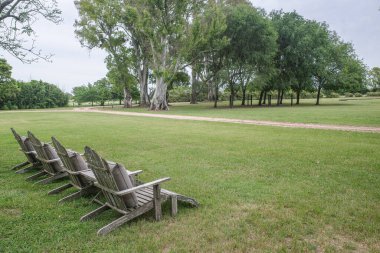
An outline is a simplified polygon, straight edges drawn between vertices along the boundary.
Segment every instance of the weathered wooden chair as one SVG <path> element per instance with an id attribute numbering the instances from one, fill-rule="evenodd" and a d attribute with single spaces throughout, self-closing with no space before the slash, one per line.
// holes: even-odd
<path id="1" fill-rule="evenodd" d="M 53 147 L 47 143 L 43 143 L 38 139 L 28 130 L 28 136 L 37 154 L 36 158 L 41 162 L 42 166 L 42 171 L 26 179 L 29 180 L 36 179 L 42 176 L 49 176 L 37 182 L 41 184 L 47 184 L 52 182 L 61 178 L 67 177 L 68 175 L 63 168 L 63 165 L 61 161 Z"/>
<path id="2" fill-rule="evenodd" d="M 80 154 L 76 152 L 65 148 L 56 138 L 52 137 L 52 143 L 55 148 L 57 153 L 63 164 L 63 168 L 66 172 L 71 182 L 50 191 L 48 194 L 56 194 L 61 192 L 69 188 L 74 187 L 80 190 L 67 196 L 58 201 L 60 202 L 68 201 L 79 198 L 79 197 L 97 193 L 99 192 L 99 188 L 95 187 L 92 181 L 83 176 L 80 172 L 92 173 L 92 171 L 88 168 L 87 164 L 83 158 Z"/>
<path id="3" fill-rule="evenodd" d="M 20 148 L 20 150 L 26 157 L 27 159 L 28 160 L 15 166 L 11 169 L 14 170 L 19 169 L 19 170 L 15 172 L 19 174 L 23 173 L 36 169 L 41 169 L 42 165 L 41 163 L 36 157 L 37 154 L 28 137 L 22 136 L 20 136 L 12 127 L 11 130 L 16 140 L 19 144 Z M 22 168 L 26 166 L 26 165 L 31 165 L 25 168 Z"/>
<path id="4" fill-rule="evenodd" d="M 151 182 L 136 186 L 134 186 L 132 181 L 123 166 L 117 163 L 111 168 L 109 163 L 98 155 L 95 151 L 88 147 L 85 147 L 85 155 L 89 168 L 93 171 L 97 181 L 94 184 L 102 190 L 106 200 L 105 204 L 82 217 L 81 221 L 88 220 L 109 209 L 112 209 L 122 214 L 122 216 L 99 230 L 97 235 L 104 235 L 108 233 L 127 222 L 153 209 L 155 214 L 155 219 L 160 220 L 162 215 L 161 210 L 161 202 L 168 200 L 168 195 L 162 194 L 160 184 L 171 179 L 169 178 L 164 178 Z"/>

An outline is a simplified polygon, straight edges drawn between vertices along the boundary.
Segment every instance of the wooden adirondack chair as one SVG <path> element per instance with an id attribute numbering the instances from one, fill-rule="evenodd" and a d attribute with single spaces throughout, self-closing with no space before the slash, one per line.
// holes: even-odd
<path id="1" fill-rule="evenodd" d="M 88 220 L 109 209 L 113 209 L 123 215 L 122 216 L 99 230 L 97 235 L 104 235 L 108 233 L 127 222 L 153 209 L 155 214 L 155 220 L 161 220 L 161 202 L 167 200 L 167 195 L 161 194 L 161 189 L 160 184 L 171 179 L 169 178 L 164 178 L 148 183 L 136 186 L 129 180 L 129 175 L 122 175 L 127 172 L 124 167 L 118 164 L 116 164 L 111 168 L 109 163 L 98 155 L 95 151 L 88 147 L 85 147 L 85 156 L 89 167 L 93 172 L 96 178 L 95 185 L 101 189 L 106 199 L 106 203 L 100 207 L 82 217 L 81 221 Z"/>
<path id="2" fill-rule="evenodd" d="M 15 166 L 11 169 L 14 170 L 19 169 L 19 170 L 15 172 L 19 174 L 23 173 L 36 169 L 41 169 L 42 165 L 41 163 L 36 157 L 37 154 L 32 145 L 28 137 L 20 136 L 12 127 L 11 130 L 16 140 L 19 144 L 20 148 L 20 150 L 26 157 L 27 159 L 28 160 Z M 30 166 L 26 168 L 22 168 L 27 165 L 31 165 Z"/>
<path id="3" fill-rule="evenodd" d="M 99 192 L 99 188 L 94 186 L 93 182 L 84 177 L 80 172 L 92 173 L 92 171 L 88 168 L 87 164 L 80 154 L 74 151 L 66 149 L 56 138 L 52 137 L 52 142 L 57 152 L 57 153 L 63 164 L 63 168 L 66 172 L 70 180 L 70 183 L 57 188 L 49 192 L 48 194 L 56 194 L 61 192 L 69 188 L 74 187 L 80 190 L 67 196 L 58 201 L 60 202 L 72 200 L 78 198 L 82 196 L 88 195 Z"/>
<path id="4" fill-rule="evenodd" d="M 42 166 L 42 171 L 26 179 L 29 180 L 36 179 L 47 175 L 48 177 L 36 182 L 42 184 L 47 184 L 52 182 L 61 178 L 67 177 L 68 175 L 63 168 L 63 165 L 61 161 L 53 147 L 47 143 L 43 143 L 38 139 L 28 130 L 28 136 L 37 154 L 36 158 L 41 162 Z"/>

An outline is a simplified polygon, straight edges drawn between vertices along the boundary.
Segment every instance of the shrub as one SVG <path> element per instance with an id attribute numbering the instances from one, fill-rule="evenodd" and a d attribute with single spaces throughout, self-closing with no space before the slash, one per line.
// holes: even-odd
<path id="1" fill-rule="evenodd" d="M 362 94 L 357 92 L 357 93 L 354 94 L 355 97 L 362 97 Z"/>
<path id="2" fill-rule="evenodd" d="M 190 102 L 191 91 L 190 87 L 188 87 L 178 86 L 169 91 L 169 102 Z"/>
<path id="3" fill-rule="evenodd" d="M 312 92 L 302 91 L 300 94 L 300 98 L 305 99 L 309 99 L 318 97 L 317 96 L 317 92 Z"/>
<path id="4" fill-rule="evenodd" d="M 353 97 L 354 95 L 355 94 L 349 93 L 345 93 L 345 97 Z"/>
<path id="5" fill-rule="evenodd" d="M 332 92 L 327 94 L 324 96 L 327 98 L 339 98 L 340 96 L 338 93 Z"/>
<path id="6" fill-rule="evenodd" d="M 380 92 L 369 92 L 368 91 L 367 96 L 375 97 L 373 96 L 380 96 Z"/>

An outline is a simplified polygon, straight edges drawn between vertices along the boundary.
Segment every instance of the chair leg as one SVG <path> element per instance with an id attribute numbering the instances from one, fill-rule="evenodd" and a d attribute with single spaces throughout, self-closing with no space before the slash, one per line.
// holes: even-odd
<path id="1" fill-rule="evenodd" d="M 105 203 L 103 203 L 98 199 L 99 195 L 103 194 L 101 193 L 103 192 L 98 189 L 95 189 L 98 191 L 96 195 L 91 199 L 91 202 L 94 202 L 98 204 L 102 205 Z"/>
<path id="2" fill-rule="evenodd" d="M 32 165 L 28 167 L 23 169 L 18 170 L 14 173 L 19 174 L 23 174 L 25 173 L 33 170 L 37 168 Z"/>
<path id="3" fill-rule="evenodd" d="M 155 213 L 155 217 L 156 221 L 158 221 L 160 220 L 162 215 L 161 200 L 161 190 L 160 185 L 154 185 L 153 188 L 153 198 Z"/>
<path id="4" fill-rule="evenodd" d="M 97 234 L 100 235 L 105 235 L 124 224 L 129 221 L 145 213 L 153 208 L 153 203 L 151 202 L 139 207 L 133 211 L 128 213 L 117 219 L 105 226 L 98 230 Z"/>
<path id="5" fill-rule="evenodd" d="M 38 178 L 47 174 L 45 171 L 41 171 L 25 179 L 28 181 L 30 181 Z"/>
<path id="6" fill-rule="evenodd" d="M 178 211 L 177 196 L 175 195 L 173 195 L 169 198 L 171 198 L 171 216 L 174 217 L 175 217 Z"/>
<path id="7" fill-rule="evenodd" d="M 85 221 L 91 219 L 107 210 L 111 208 L 110 207 L 106 205 L 104 205 L 100 207 L 89 213 L 85 215 L 80 218 L 80 221 Z"/>
<path id="8" fill-rule="evenodd" d="M 52 190 L 48 192 L 48 195 L 57 194 L 69 188 L 73 187 L 74 186 L 70 183 L 68 184 L 66 184 Z"/>
<path id="9" fill-rule="evenodd" d="M 92 185 L 85 188 L 81 189 L 78 191 L 63 198 L 59 200 L 59 204 L 60 203 L 73 200 L 81 197 L 84 196 L 95 193 L 97 190 L 98 192 L 98 188 L 96 188 Z M 102 202 L 101 204 L 99 200 L 99 202 L 102 206 L 103 204 Z"/>
<path id="10" fill-rule="evenodd" d="M 23 167 L 29 164 L 29 162 L 27 161 L 22 163 L 21 163 L 13 167 L 11 170 L 15 170 Z"/>
<path id="11" fill-rule="evenodd" d="M 54 175 L 39 181 L 34 184 L 48 184 L 52 182 L 61 178 L 63 178 L 67 176 L 67 174 L 65 173 L 61 173 Z"/>
<path id="12" fill-rule="evenodd" d="M 63 198 L 59 200 L 59 204 L 60 203 L 64 202 L 69 201 L 80 198 L 82 195 L 83 197 L 83 194 L 81 190 L 79 191 L 78 191 Z"/>

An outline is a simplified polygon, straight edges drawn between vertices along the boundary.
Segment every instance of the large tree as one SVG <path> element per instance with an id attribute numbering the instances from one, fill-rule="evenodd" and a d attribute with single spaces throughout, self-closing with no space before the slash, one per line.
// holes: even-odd
<path id="1" fill-rule="evenodd" d="M 61 22 L 60 16 L 61 12 L 57 7 L 57 0 L 2 0 L 0 3 L 0 48 L 17 58 L 25 63 L 30 63 L 40 59 L 49 60 L 52 55 L 45 55 L 35 47 L 35 39 L 36 35 L 32 25 L 39 19 L 42 18 L 57 24 Z"/>
<path id="2" fill-rule="evenodd" d="M 132 91 L 139 82 L 140 89 L 140 104 L 144 106 L 149 105 L 148 88 L 147 90 L 148 78 L 148 52 L 144 34 L 137 29 L 137 14 L 136 5 L 138 5 L 138 1 L 106 0 L 81 0 L 75 2 L 79 13 L 80 19 L 75 22 L 76 29 L 76 33 L 82 44 L 90 49 L 96 47 L 105 50 L 108 54 L 106 60 L 108 69 L 111 74 L 111 78 L 115 85 L 123 87 L 124 95 L 124 107 L 132 107 Z"/>
<path id="3" fill-rule="evenodd" d="M 136 5 L 138 18 L 137 20 L 139 29 L 148 39 L 151 58 L 151 68 L 156 81 L 156 85 L 150 108 L 152 110 L 169 110 L 166 97 L 167 91 L 167 85 L 178 71 L 182 69 L 184 65 L 183 58 L 183 52 L 187 33 L 186 25 L 189 21 L 190 14 L 192 13 L 193 1 L 189 0 L 184 0 L 180 1 L 174 0 L 166 0 L 162 1 L 152 0 L 142 0 Z"/>
<path id="4" fill-rule="evenodd" d="M 6 103 L 16 98 L 18 92 L 18 88 L 15 81 L 11 78 L 12 72 L 12 67 L 8 64 L 6 60 L 0 58 L 0 109 L 2 109 Z"/>
<path id="5" fill-rule="evenodd" d="M 334 32 L 329 30 L 327 24 L 314 22 L 316 32 L 313 39 L 317 45 L 314 49 L 313 57 L 313 80 L 315 87 L 317 90 L 317 98 L 316 105 L 320 105 L 321 90 L 335 91 L 349 89 L 354 85 L 360 88 L 364 85 L 365 73 L 365 66 L 358 58 L 352 45 L 348 43 L 343 42 L 339 36 Z"/>
<path id="6" fill-rule="evenodd" d="M 371 89 L 375 91 L 380 88 L 380 68 L 378 67 L 373 67 L 369 72 L 369 85 L 371 88 Z"/>
<path id="7" fill-rule="evenodd" d="M 265 13 L 253 7 L 249 4 L 238 4 L 227 8 L 227 22 L 226 37 L 229 38 L 230 43 L 225 49 L 225 67 L 228 77 L 228 84 L 231 95 L 230 106 L 232 107 L 238 89 L 241 88 L 243 96 L 242 104 L 244 105 L 247 86 L 258 75 L 270 72 L 271 67 L 276 50 L 276 33 L 271 25 L 269 20 L 265 17 Z"/>
<path id="8" fill-rule="evenodd" d="M 206 84 L 208 91 L 208 98 L 210 101 L 214 101 L 214 107 L 217 107 L 219 89 L 221 85 L 221 72 L 224 66 L 225 50 L 224 52 L 225 47 L 229 45 L 229 40 L 226 36 L 225 32 L 227 28 L 226 20 L 226 16 L 223 10 L 223 4 L 209 1 L 198 14 L 193 17 L 193 21 L 190 28 L 186 46 L 186 60 L 192 67 L 192 85 L 192 94 L 193 100 L 195 102 L 194 93 L 199 91 L 201 83 Z"/>
<path id="9" fill-rule="evenodd" d="M 314 48 L 314 30 L 311 29 L 311 23 L 295 12 L 273 11 L 270 15 L 273 23 L 277 31 L 278 35 L 277 43 L 278 49 L 275 59 L 275 64 L 277 71 L 273 79 L 273 82 L 278 91 L 277 105 L 281 103 L 281 98 L 280 94 L 283 94 L 284 90 L 290 87 L 296 92 L 297 102 L 295 103 L 299 104 L 301 91 L 311 87 L 311 83 L 313 58 L 312 56 Z"/>

